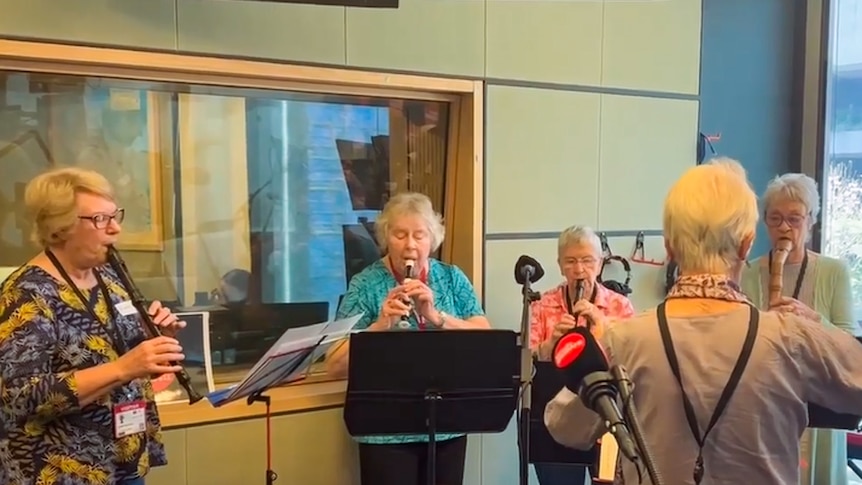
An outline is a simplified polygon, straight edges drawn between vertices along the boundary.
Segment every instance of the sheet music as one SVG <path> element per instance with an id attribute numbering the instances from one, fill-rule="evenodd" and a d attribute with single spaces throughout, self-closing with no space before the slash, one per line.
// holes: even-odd
<path id="1" fill-rule="evenodd" d="M 217 407 L 228 402 L 245 397 L 258 390 L 264 390 L 300 378 L 310 365 L 322 355 L 319 351 L 322 347 L 324 352 L 334 343 L 340 341 L 351 333 L 363 314 L 344 319 L 302 327 L 287 330 L 252 368 L 239 384 L 207 394 L 207 398 L 213 406 Z"/>
<path id="2" fill-rule="evenodd" d="M 599 459 L 597 469 L 597 480 L 603 482 L 614 483 L 615 475 L 618 457 L 618 445 L 615 438 L 609 433 L 602 435 L 599 452 Z"/>

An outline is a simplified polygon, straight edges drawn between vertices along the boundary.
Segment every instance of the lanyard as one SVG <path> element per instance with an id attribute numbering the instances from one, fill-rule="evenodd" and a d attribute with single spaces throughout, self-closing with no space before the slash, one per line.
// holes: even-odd
<path id="1" fill-rule="evenodd" d="M 388 257 L 389 266 L 391 270 L 392 274 L 398 285 L 402 285 L 404 281 L 405 276 L 397 271 L 392 261 L 391 256 Z M 411 311 L 416 317 L 417 321 L 417 325 L 419 329 L 425 329 L 426 325 L 424 318 L 416 312 Z M 416 279 L 427 285 L 427 272 L 424 268 L 421 272 Z"/>
<path id="2" fill-rule="evenodd" d="M 562 290 L 564 294 L 566 305 L 567 312 L 573 316 L 577 317 L 573 312 L 573 303 L 577 302 L 572 302 L 570 292 L 567 284 Z M 594 283 L 591 295 L 589 301 L 592 304 L 594 304 L 597 297 L 597 283 Z"/>
<path id="3" fill-rule="evenodd" d="M 680 389 L 685 416 L 692 435 L 698 444 L 698 453 L 693 472 L 694 484 L 700 484 L 704 475 L 704 462 L 702 453 L 707 437 L 725 410 L 739 383 L 752 353 L 759 326 L 759 312 L 753 305 L 749 305 L 750 315 L 747 334 L 737 361 L 721 394 L 708 424 L 702 436 L 699 428 L 697 418 L 693 406 L 686 393 L 681 380 L 681 371 L 670 333 L 665 308 L 665 302 L 661 302 L 656 311 L 660 333 L 668 362 Z"/>
<path id="4" fill-rule="evenodd" d="M 85 296 L 79 287 L 73 281 L 54 254 L 49 250 L 45 250 L 46 255 L 66 282 L 71 288 L 97 323 L 103 324 L 112 329 L 111 343 L 115 351 L 120 355 L 124 354 L 127 351 L 125 342 L 119 330 L 117 323 L 117 319 L 110 295 L 106 285 L 99 272 L 94 267 L 93 272 L 109 313 L 109 321 L 103 322 L 98 316 L 93 305 Z"/>
<path id="5" fill-rule="evenodd" d="M 792 296 L 792 298 L 798 300 L 807 268 L 808 262 L 808 253 L 806 250 L 804 255 L 797 278 Z M 771 275 L 772 261 L 772 250 L 769 253 L 769 265 L 770 273 Z"/>

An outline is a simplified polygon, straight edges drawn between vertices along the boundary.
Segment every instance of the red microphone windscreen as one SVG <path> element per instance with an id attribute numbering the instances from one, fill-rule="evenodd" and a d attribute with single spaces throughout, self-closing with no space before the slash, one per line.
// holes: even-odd
<path id="1" fill-rule="evenodd" d="M 566 368 L 572 364 L 581 354 L 584 350 L 586 343 L 585 337 L 578 333 L 570 333 L 561 337 L 554 349 L 554 361 L 557 368 L 562 369 Z"/>

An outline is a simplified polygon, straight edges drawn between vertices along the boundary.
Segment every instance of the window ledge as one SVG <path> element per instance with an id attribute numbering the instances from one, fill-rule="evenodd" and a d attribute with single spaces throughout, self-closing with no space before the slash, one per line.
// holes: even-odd
<path id="1" fill-rule="evenodd" d="M 216 409 L 205 400 L 191 406 L 186 402 L 166 403 L 157 405 L 163 429 L 173 429 L 204 425 L 227 421 L 245 420 L 265 417 L 267 407 L 262 403 L 247 404 L 245 398 Z M 316 381 L 311 377 L 308 381 L 274 389 L 266 394 L 272 397 L 271 406 L 272 415 L 314 411 L 343 405 L 346 389 L 346 380 Z"/>

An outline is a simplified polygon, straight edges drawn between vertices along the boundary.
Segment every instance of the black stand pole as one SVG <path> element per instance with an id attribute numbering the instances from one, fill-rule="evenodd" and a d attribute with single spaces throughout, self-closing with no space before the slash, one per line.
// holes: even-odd
<path id="1" fill-rule="evenodd" d="M 427 468 L 427 484 L 436 484 L 436 441 L 437 419 L 437 406 L 438 402 L 442 397 L 439 392 L 429 391 L 425 395 L 425 399 L 428 404 L 428 435 L 429 439 L 428 443 L 427 458 L 428 463 Z"/>
<path id="2" fill-rule="evenodd" d="M 533 361 L 530 346 L 530 309 L 532 302 L 540 300 L 540 294 L 532 290 L 528 277 L 522 286 L 522 303 L 521 326 L 519 341 L 521 356 L 520 385 L 520 392 L 521 408 L 518 416 L 519 470 L 519 485 L 528 485 L 529 481 L 530 418 L 532 399 Z"/>
<path id="3" fill-rule="evenodd" d="M 256 402 L 263 402 L 266 407 L 265 425 L 266 427 L 266 458 L 267 468 L 265 474 L 265 485 L 273 485 L 279 476 L 272 470 L 271 429 L 271 397 L 263 394 L 259 391 L 258 391 L 251 394 L 247 399 L 248 406 Z"/>

